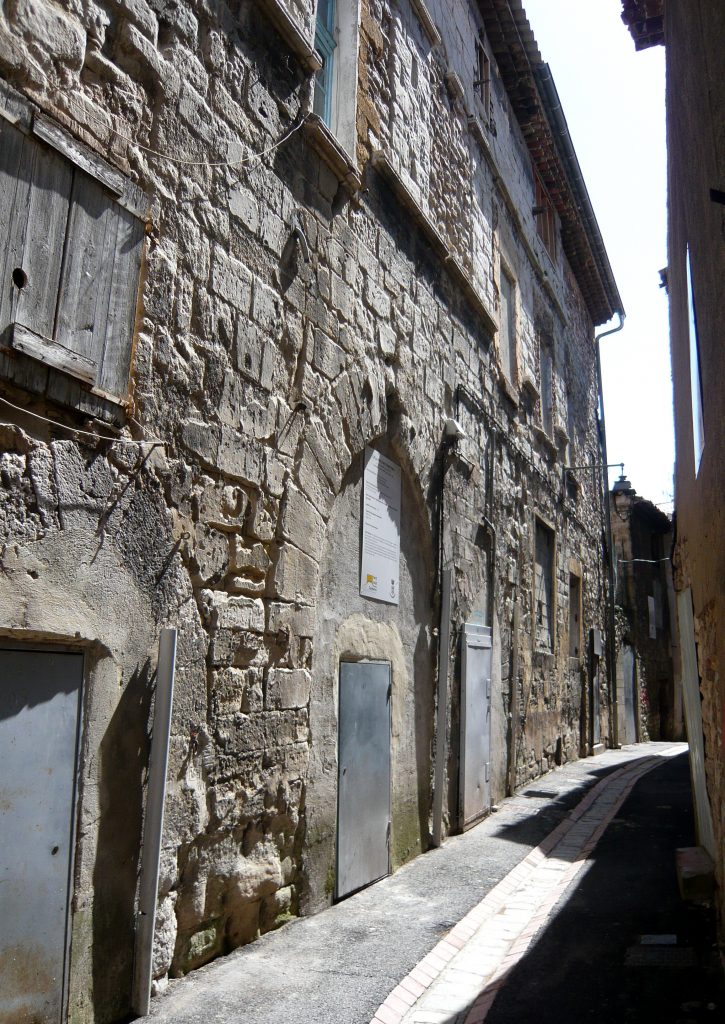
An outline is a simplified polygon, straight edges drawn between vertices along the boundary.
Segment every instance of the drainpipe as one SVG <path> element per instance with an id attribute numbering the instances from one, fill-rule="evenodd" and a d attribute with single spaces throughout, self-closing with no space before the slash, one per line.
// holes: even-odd
<path id="1" fill-rule="evenodd" d="M 606 538 L 608 549 L 608 586 L 607 619 L 608 680 L 610 693 L 612 747 L 616 748 L 620 747 L 618 733 L 618 705 L 616 679 L 615 595 L 614 590 L 614 564 L 608 477 L 608 463 L 602 381 L 600 347 L 601 338 L 620 332 L 624 326 L 625 314 L 621 311 L 616 311 L 619 321 L 618 326 L 603 332 L 595 337 L 596 365 L 599 406 L 600 442 L 605 475 L 603 492 Z"/>

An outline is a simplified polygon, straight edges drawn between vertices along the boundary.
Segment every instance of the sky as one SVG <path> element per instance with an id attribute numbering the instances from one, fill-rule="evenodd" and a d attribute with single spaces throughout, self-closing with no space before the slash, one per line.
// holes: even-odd
<path id="1" fill-rule="evenodd" d="M 665 67 L 662 45 L 636 53 L 631 35 L 620 19 L 620 0 L 522 0 L 544 62 L 549 63 L 626 313 L 624 330 L 601 341 L 604 401 L 609 462 L 625 462 L 625 473 L 637 493 L 671 511 L 674 452 L 667 296 L 660 286 L 659 270 L 667 265 L 666 230 Z M 610 470 L 610 484 L 620 475 L 618 468 Z"/>

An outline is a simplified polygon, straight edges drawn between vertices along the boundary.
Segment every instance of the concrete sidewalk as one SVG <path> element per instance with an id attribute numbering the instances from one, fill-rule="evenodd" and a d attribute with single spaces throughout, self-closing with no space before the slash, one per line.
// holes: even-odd
<path id="1" fill-rule="evenodd" d="M 429 852 L 386 879 L 315 917 L 300 919 L 170 985 L 166 993 L 152 1001 L 152 1018 L 177 1024 L 202 1020 L 207 1024 L 267 1024 L 435 1024 L 458 1021 L 474 1024 L 484 1020 L 499 987 L 524 953 L 639 778 L 650 769 L 686 749 L 685 744 L 649 743 L 612 751 L 569 764 L 541 778 L 501 804 L 499 810 L 466 834 L 450 838 L 442 848 Z"/>

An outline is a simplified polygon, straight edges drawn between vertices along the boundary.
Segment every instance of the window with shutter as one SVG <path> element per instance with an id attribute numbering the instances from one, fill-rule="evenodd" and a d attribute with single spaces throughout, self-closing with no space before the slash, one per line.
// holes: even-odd
<path id="1" fill-rule="evenodd" d="M 6 245 L 0 251 L 0 340 L 3 350 L 0 372 L 17 384 L 72 404 L 79 387 L 68 388 L 69 379 L 83 384 L 83 390 L 116 401 L 127 395 L 144 235 L 144 198 L 140 191 L 42 115 L 32 118 L 32 130 L 25 130 L 0 118 L 0 224 L 5 226 Z"/>

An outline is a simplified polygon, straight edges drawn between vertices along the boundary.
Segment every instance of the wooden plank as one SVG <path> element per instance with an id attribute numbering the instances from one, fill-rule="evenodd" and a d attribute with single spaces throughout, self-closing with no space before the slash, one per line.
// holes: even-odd
<path id="1" fill-rule="evenodd" d="M 27 276 L 27 283 L 19 292 L 14 319 L 42 337 L 53 337 L 56 307 L 68 213 L 73 170 L 69 163 L 52 150 L 37 145 L 35 155 L 25 238 L 22 256 L 22 267 Z"/>
<path id="2" fill-rule="evenodd" d="M 116 196 L 120 196 L 124 190 L 124 178 L 120 173 L 114 170 L 86 146 L 74 138 L 53 121 L 37 112 L 33 120 L 33 132 L 80 169 L 101 182 Z"/>
<path id="3" fill-rule="evenodd" d="M 11 343 L 13 349 L 32 357 L 46 364 L 89 383 L 93 383 L 96 376 L 96 363 L 75 352 L 68 349 L 47 338 L 39 336 L 17 322 L 13 327 Z"/>
<path id="4" fill-rule="evenodd" d="M 61 405 L 67 406 L 87 416 L 120 426 L 125 422 L 125 414 L 122 407 L 89 391 L 86 385 L 75 379 L 53 369 L 49 367 L 46 397 Z"/>
<path id="5" fill-rule="evenodd" d="M 117 228 L 112 280 L 107 310 L 107 324 L 99 377 L 97 382 L 101 388 L 113 394 L 123 395 L 127 392 L 137 304 L 144 231 L 144 225 L 135 217 L 122 208 L 117 208 Z"/>
<path id="6" fill-rule="evenodd" d="M 103 351 L 110 278 L 113 272 L 113 242 L 109 251 L 107 236 L 115 227 L 112 201 L 98 183 L 81 172 L 75 172 L 65 248 L 56 322 L 55 341 L 99 365 Z"/>
<path id="7" fill-rule="evenodd" d="M 43 394 L 46 389 L 49 371 L 47 367 L 40 364 L 35 360 L 14 352 L 10 349 L 0 349 L 0 378 L 11 382 L 18 388 L 37 394 Z"/>
<path id="8" fill-rule="evenodd" d="M 13 318 L 13 307 L 19 292 L 13 282 L 12 271 L 21 262 L 27 218 L 34 147 L 17 128 L 5 122 L 0 122 L 0 230 L 7 241 L 0 249 L 0 335 L 7 327 Z"/>
<path id="9" fill-rule="evenodd" d="M 0 80 L 0 115 L 10 123 L 22 127 L 25 131 L 29 130 L 32 118 L 31 107 L 27 100 L 4 81 Z"/>

